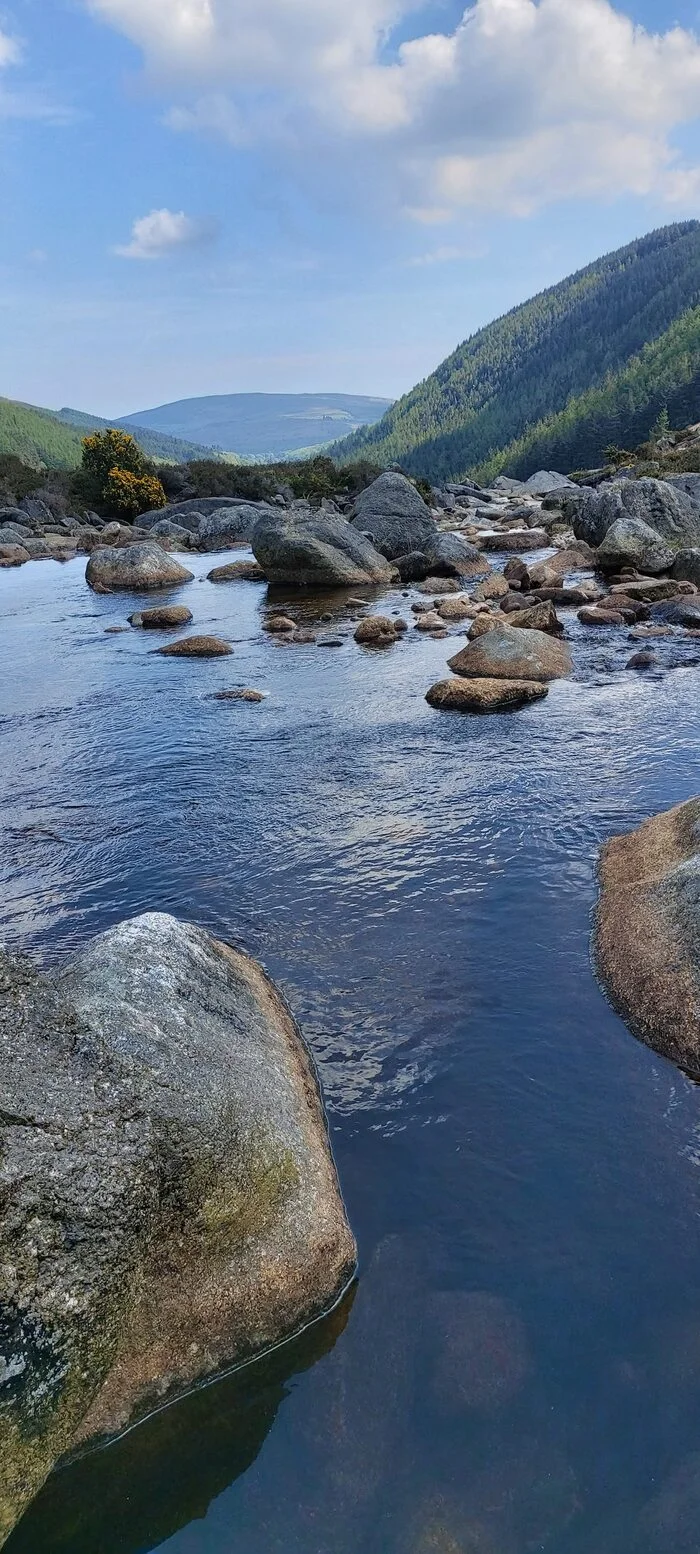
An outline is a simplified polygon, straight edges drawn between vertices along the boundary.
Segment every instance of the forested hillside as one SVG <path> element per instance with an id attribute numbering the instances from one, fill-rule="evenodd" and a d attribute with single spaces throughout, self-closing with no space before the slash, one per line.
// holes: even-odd
<path id="1" fill-rule="evenodd" d="M 567 469 L 602 463 L 607 445 L 633 446 L 645 438 L 664 405 L 673 424 L 700 419 L 700 222 L 689 222 L 663 228 L 600 260 L 508 314 L 467 340 L 428 378 L 396 403 L 378 424 L 352 435 L 332 451 L 343 459 L 365 456 L 384 464 L 398 462 L 410 473 L 438 481 L 469 473 L 491 478 L 501 471 L 523 476 L 539 465 Z"/>
<path id="2" fill-rule="evenodd" d="M 0 455 L 8 454 L 17 456 L 27 465 L 38 468 L 44 465 L 51 468 L 68 469 L 76 468 L 80 463 L 82 447 L 80 432 L 64 424 L 49 412 L 0 397 Z"/>

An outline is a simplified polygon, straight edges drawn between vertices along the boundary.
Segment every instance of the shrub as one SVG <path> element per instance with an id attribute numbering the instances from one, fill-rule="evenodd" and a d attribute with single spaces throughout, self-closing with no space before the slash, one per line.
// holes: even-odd
<path id="1" fill-rule="evenodd" d="M 108 429 L 103 432 L 98 430 L 83 439 L 82 467 L 88 476 L 92 476 L 103 488 L 115 468 L 139 476 L 145 475 L 150 471 L 150 466 L 139 446 L 131 435 L 119 429 Z"/>
<path id="2" fill-rule="evenodd" d="M 142 513 L 165 507 L 167 499 L 162 484 L 155 476 L 148 474 L 136 474 L 126 469 L 115 467 L 110 470 L 103 489 L 103 501 L 108 510 L 117 517 L 134 518 Z"/>

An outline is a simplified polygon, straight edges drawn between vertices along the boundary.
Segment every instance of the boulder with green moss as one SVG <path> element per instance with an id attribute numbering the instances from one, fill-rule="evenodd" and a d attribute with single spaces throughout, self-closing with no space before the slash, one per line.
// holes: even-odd
<path id="1" fill-rule="evenodd" d="M 259 966 L 245 954 L 170 916 L 149 914 L 109 930 L 60 971 L 42 975 L 25 959 L 0 952 L 0 1461 L 0 1545 L 57 1460 L 82 1443 L 112 1434 L 202 1379 L 278 1343 L 332 1306 L 354 1272 L 355 1247 L 341 1198 L 315 1068 L 289 1009 Z"/>

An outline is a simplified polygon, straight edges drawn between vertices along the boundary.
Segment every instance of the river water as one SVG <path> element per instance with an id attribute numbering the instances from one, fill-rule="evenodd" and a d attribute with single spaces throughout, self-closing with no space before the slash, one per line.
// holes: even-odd
<path id="1" fill-rule="evenodd" d="M 602 840 L 699 791 L 697 644 L 661 643 L 662 671 L 645 676 L 625 669 L 628 633 L 586 633 L 572 617 L 576 674 L 531 710 L 487 719 L 435 713 L 423 700 L 453 647 L 415 632 L 391 650 L 281 644 L 260 632 L 264 587 L 206 583 L 214 557 L 195 557 L 196 581 L 181 591 L 200 631 L 220 631 L 235 643 L 234 657 L 206 662 L 157 658 L 153 633 L 107 634 L 140 601 L 88 592 L 82 560 L 0 572 L 3 940 L 56 963 L 104 927 L 143 910 L 167 910 L 243 944 L 282 986 L 314 1051 L 324 1084 L 338 1169 L 362 1256 L 358 1283 L 341 1308 L 291 1346 L 171 1407 L 116 1443 L 57 1471 L 8 1544 L 13 1554 L 479 1554 L 698 1554 L 700 1538 L 700 1092 L 687 1078 L 638 1043 L 608 1006 L 591 969 L 589 949 L 597 854 Z M 210 692 L 240 684 L 270 692 L 262 705 L 208 700 Z M 309 601 L 304 615 L 334 614 L 348 626 L 345 599 Z M 404 609 L 410 601 L 391 593 L 379 607 Z"/>

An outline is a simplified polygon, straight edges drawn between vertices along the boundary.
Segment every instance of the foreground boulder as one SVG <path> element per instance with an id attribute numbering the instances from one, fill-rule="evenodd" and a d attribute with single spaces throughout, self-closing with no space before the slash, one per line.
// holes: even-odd
<path id="1" fill-rule="evenodd" d="M 611 839 L 602 850 L 600 866 L 601 893 L 596 924 L 596 950 L 599 969 L 612 999 L 640 1038 L 696 1076 L 700 1074 L 700 799 L 694 799 L 645 822 L 637 831 Z"/>
<path id="2" fill-rule="evenodd" d="M 460 535 L 451 533 L 438 533 L 425 552 L 426 568 L 423 577 L 432 574 L 453 577 L 474 577 L 489 571 L 489 563 L 476 547 Z M 403 572 L 400 567 L 401 575 L 403 581 Z"/>
<path id="3" fill-rule="evenodd" d="M 339 516 L 324 512 L 298 515 L 272 508 L 256 525 L 252 539 L 253 553 L 270 583 L 312 588 L 352 587 L 392 581 L 396 570 L 353 525 Z"/>
<path id="4" fill-rule="evenodd" d="M 171 586 L 191 581 L 194 576 L 154 541 L 145 541 L 121 548 L 100 547 L 92 551 L 86 567 L 86 581 L 95 591 L 116 590 L 144 590 Z"/>
<path id="5" fill-rule="evenodd" d="M 371 536 L 373 545 L 386 557 L 392 559 L 414 552 L 430 552 L 438 537 L 437 526 L 420 494 L 407 478 L 399 473 L 386 471 L 357 497 L 352 520 L 353 527 Z"/>
<path id="6" fill-rule="evenodd" d="M 544 682 L 568 675 L 572 669 L 572 662 L 568 646 L 542 631 L 499 626 L 472 641 L 449 661 L 449 667 L 458 675 L 471 678 L 499 679 Z"/>
<path id="7" fill-rule="evenodd" d="M 80 1442 L 115 1432 L 168 1396 L 287 1337 L 333 1303 L 355 1270 L 355 1248 L 340 1195 L 314 1066 L 285 1002 L 255 962 L 204 932 L 166 916 L 150 914 L 108 930 L 62 971 L 43 977 L 22 957 L 0 956 L 0 1543 L 59 1457 Z"/>
<path id="8" fill-rule="evenodd" d="M 440 710 L 480 713 L 514 710 L 527 704 L 544 698 L 548 693 L 548 686 L 531 680 L 510 680 L 499 678 L 455 678 L 441 681 L 432 686 L 425 697 L 431 706 Z"/>

